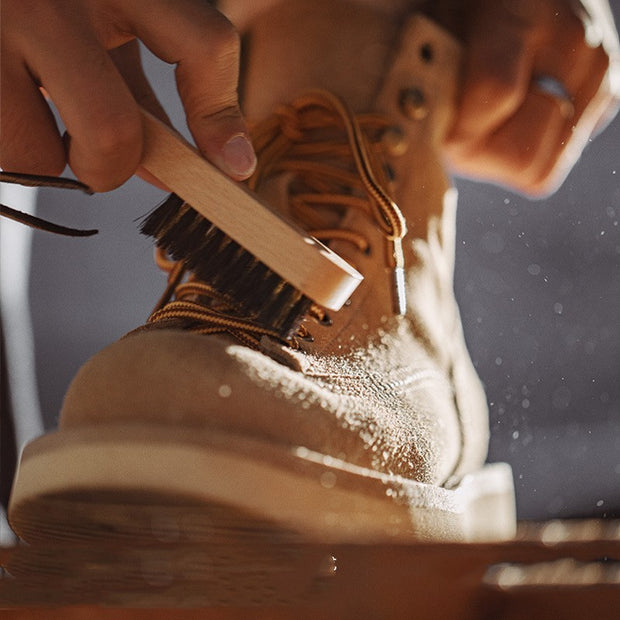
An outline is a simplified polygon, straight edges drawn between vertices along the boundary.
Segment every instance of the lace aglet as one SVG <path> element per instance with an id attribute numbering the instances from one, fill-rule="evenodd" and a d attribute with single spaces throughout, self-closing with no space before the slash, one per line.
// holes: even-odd
<path id="1" fill-rule="evenodd" d="M 402 246 L 402 240 L 399 238 L 392 240 L 392 255 L 393 259 L 392 276 L 392 288 L 393 310 L 396 315 L 401 316 L 405 316 L 407 308 L 405 280 L 404 257 Z"/>
<path id="2" fill-rule="evenodd" d="M 403 316 L 406 314 L 407 307 L 405 289 L 405 281 L 404 270 L 402 267 L 398 267 L 393 270 L 393 307 L 396 315 Z"/>

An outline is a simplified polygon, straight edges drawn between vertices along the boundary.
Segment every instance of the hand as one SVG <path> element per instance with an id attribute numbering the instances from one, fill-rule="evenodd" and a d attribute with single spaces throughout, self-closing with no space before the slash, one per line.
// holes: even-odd
<path id="1" fill-rule="evenodd" d="M 465 54 L 461 94 L 456 121 L 447 139 L 447 150 L 451 161 L 458 172 L 509 186 L 530 195 L 545 194 L 555 189 L 575 163 L 596 127 L 615 110 L 620 99 L 618 40 L 608 8 L 601 0 L 588 1 L 589 14 L 576 8 L 577 3 L 567 0 L 504 0 L 496 2 L 476 0 L 464 3 L 468 18 L 464 32 Z M 556 78 L 570 98 L 563 101 L 537 84 L 538 79 Z"/>
<path id="2" fill-rule="evenodd" d="M 79 179 L 97 192 L 116 188 L 136 172 L 141 158 L 142 134 L 138 103 L 162 117 L 163 113 L 142 71 L 137 43 L 138 38 L 161 60 L 176 64 L 176 81 L 190 129 L 198 147 L 213 163 L 238 181 L 248 177 L 255 166 L 255 157 L 238 103 L 239 37 L 230 22 L 204 0 L 62 0 L 2 0 L 0 131 L 2 135 L 0 164 L 4 170 L 35 174 L 58 175 L 68 164 Z M 60 136 L 45 96 L 53 102 L 66 128 L 66 136 Z"/>

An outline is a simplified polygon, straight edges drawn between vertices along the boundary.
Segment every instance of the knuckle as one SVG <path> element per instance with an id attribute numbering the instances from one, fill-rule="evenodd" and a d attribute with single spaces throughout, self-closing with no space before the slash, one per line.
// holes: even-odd
<path id="1" fill-rule="evenodd" d="M 496 101 L 505 105 L 512 104 L 521 97 L 521 90 L 517 81 L 511 74 L 499 72 L 490 72 L 479 82 L 479 87 L 485 94 L 488 99 L 492 101 Z"/>
<path id="2" fill-rule="evenodd" d="M 214 100 L 208 106 L 206 101 L 201 109 L 197 109 L 195 114 L 191 118 L 192 121 L 208 121 L 211 123 L 224 123 L 227 121 L 237 121 L 241 115 L 239 108 L 236 102 L 231 103 Z"/>
<path id="3" fill-rule="evenodd" d="M 94 128 L 90 129 L 88 136 L 82 136 L 79 144 L 71 139 L 70 152 L 70 164 L 77 176 L 94 190 L 100 192 L 112 190 L 124 183 L 135 171 L 140 162 L 142 147 L 142 131 L 140 121 L 136 110 L 136 116 L 123 114 L 111 115 L 104 120 L 94 123 Z"/>
<path id="4" fill-rule="evenodd" d="M 88 144 L 91 151 L 100 157 L 107 157 L 115 159 L 123 152 L 136 150 L 141 143 L 141 127 L 139 118 L 137 114 L 110 114 L 92 123 L 89 133 Z"/>
<path id="5" fill-rule="evenodd" d="M 523 86 L 513 74 L 506 72 L 488 70 L 479 75 L 475 83 L 471 85 L 471 92 L 476 101 L 482 102 L 487 110 L 492 110 L 494 114 L 503 117 L 510 115 L 515 110 L 520 106 L 524 96 L 524 90 Z"/>
<path id="6" fill-rule="evenodd" d="M 221 13 L 217 13 L 210 22 L 207 39 L 210 47 L 217 52 L 220 52 L 224 54 L 233 52 L 236 53 L 240 48 L 240 36 L 237 30 L 229 20 Z"/>
<path id="7" fill-rule="evenodd" d="M 197 20 L 185 26 L 186 35 L 184 40 L 179 43 L 181 55 L 185 62 L 192 65 L 217 62 L 219 58 L 234 57 L 239 55 L 241 44 L 240 35 L 232 23 L 223 15 L 217 12 L 209 12 L 208 14 L 199 16 Z"/>

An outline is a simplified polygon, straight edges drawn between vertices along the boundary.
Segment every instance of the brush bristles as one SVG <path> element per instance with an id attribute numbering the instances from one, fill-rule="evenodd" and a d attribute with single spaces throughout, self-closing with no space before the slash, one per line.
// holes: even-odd
<path id="1" fill-rule="evenodd" d="M 296 330 L 312 301 L 288 283 L 173 193 L 165 202 L 146 217 L 141 226 L 141 232 L 156 239 L 157 246 L 164 249 L 174 261 L 183 261 L 196 276 L 220 292 L 231 301 L 241 315 L 251 319 L 260 325 L 275 330 L 284 338 L 290 337 Z"/>

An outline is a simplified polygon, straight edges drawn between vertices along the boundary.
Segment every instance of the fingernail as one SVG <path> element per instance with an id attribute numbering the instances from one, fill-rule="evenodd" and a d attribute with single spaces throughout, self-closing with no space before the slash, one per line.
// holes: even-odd
<path id="1" fill-rule="evenodd" d="M 232 137 L 223 147 L 223 155 L 224 161 L 230 172 L 237 176 L 244 177 L 248 177 L 254 172 L 257 162 L 255 152 L 250 142 L 244 134 L 239 134 Z"/>

